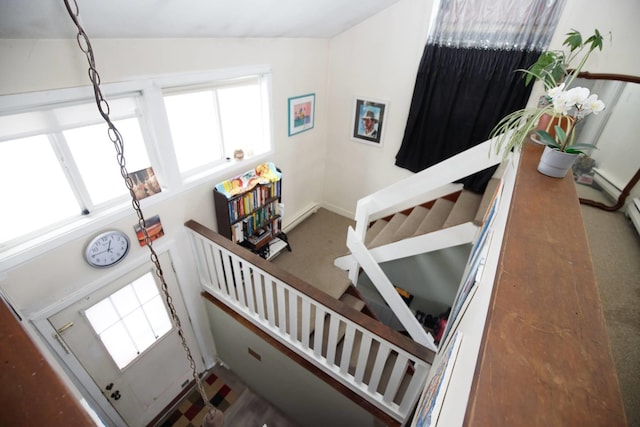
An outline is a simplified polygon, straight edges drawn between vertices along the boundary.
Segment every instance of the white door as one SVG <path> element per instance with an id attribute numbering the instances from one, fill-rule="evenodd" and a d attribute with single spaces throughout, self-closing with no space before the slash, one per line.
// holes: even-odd
<path id="1" fill-rule="evenodd" d="M 130 427 L 144 426 L 172 401 L 192 377 L 191 369 L 170 316 L 160 282 L 154 273 L 154 266 L 149 263 L 128 273 L 116 281 L 106 286 L 48 318 L 58 334 L 114 408 Z M 179 317 L 193 357 L 200 357 L 168 254 L 162 254 L 160 259 L 173 304 Z"/>

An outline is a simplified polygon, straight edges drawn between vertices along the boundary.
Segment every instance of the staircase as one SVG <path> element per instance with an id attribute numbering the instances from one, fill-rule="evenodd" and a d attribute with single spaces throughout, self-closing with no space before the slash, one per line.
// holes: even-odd
<path id="1" fill-rule="evenodd" d="M 429 202 L 375 221 L 367 228 L 364 245 L 372 255 L 374 259 L 390 261 L 393 253 L 397 260 L 401 255 L 395 246 L 385 247 L 394 243 L 438 232 L 440 232 L 426 239 L 437 240 L 440 249 L 471 242 L 488 217 L 489 209 L 501 190 L 501 176 L 504 169 L 499 169 L 490 180 L 483 194 L 478 194 L 464 189 Z M 385 305 L 375 293 L 363 285 L 358 287 L 368 304 L 368 312 L 377 313 L 379 318 L 387 318 L 379 313 L 385 310 Z M 334 265 L 347 270 L 353 263 L 353 257 L 349 254 L 335 260 Z M 443 305 L 451 307 L 453 301 L 453 297 Z M 424 285 L 424 278 L 412 277 L 411 280 L 420 280 Z M 390 283 L 396 281 L 390 276 Z M 423 254 L 429 251 L 422 249 Z M 462 225 L 463 227 L 451 228 Z M 459 285 L 457 281 L 453 285 Z"/>
<path id="2" fill-rule="evenodd" d="M 465 191 L 454 181 L 500 163 L 501 159 L 492 154 L 491 141 L 488 141 L 358 201 L 356 213 L 356 227 L 348 230 L 347 245 L 351 253 L 336 260 L 334 264 L 348 271 L 348 280 L 340 281 L 321 291 L 193 221 L 185 223 L 191 237 L 204 297 L 235 317 L 239 316 L 286 349 L 292 358 L 312 364 L 321 374 L 342 385 L 337 388 L 387 417 L 390 424 L 405 424 L 410 417 L 424 386 L 437 350 L 433 340 L 415 318 L 380 267 L 380 263 L 473 242 L 500 192 L 500 179 L 497 175 L 482 196 Z M 411 339 L 385 326 L 370 316 L 356 286 L 360 269 L 366 272 L 389 307 L 397 315 Z"/>
<path id="3" fill-rule="evenodd" d="M 451 182 L 501 163 L 501 159 L 492 154 L 490 140 L 443 162 L 359 200 L 356 211 L 356 227 L 348 232 L 347 245 L 351 253 L 335 260 L 334 265 L 348 272 L 350 282 L 357 286 L 360 275 L 363 270 L 375 287 L 380 296 L 410 336 L 417 342 L 435 351 L 437 347 L 432 337 L 415 318 L 413 313 L 398 294 L 393 283 L 380 266 L 386 262 L 433 252 L 473 242 L 487 218 L 501 191 L 504 166 L 500 167 L 489 182 L 482 196 L 463 189 L 462 185 Z"/>
<path id="4" fill-rule="evenodd" d="M 364 402 L 368 410 L 391 425 L 401 424 L 407 420 L 416 404 L 427 376 L 434 353 L 359 311 L 363 306 L 362 302 L 348 293 L 335 298 L 316 288 L 194 221 L 189 221 L 185 224 L 191 237 L 204 297 L 234 317 L 241 316 L 245 322 L 285 348 L 290 357 L 299 359 L 340 385 L 339 389 L 353 400 Z"/>

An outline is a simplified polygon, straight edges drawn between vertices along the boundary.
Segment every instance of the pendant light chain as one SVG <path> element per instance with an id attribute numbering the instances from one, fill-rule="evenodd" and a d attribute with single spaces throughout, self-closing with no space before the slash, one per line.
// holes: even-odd
<path id="1" fill-rule="evenodd" d="M 79 47 L 85 55 L 89 64 L 88 74 L 92 85 L 98 110 L 109 127 L 108 132 L 109 139 L 113 142 L 117 155 L 117 160 L 120 167 L 120 171 L 131 196 L 132 204 L 138 218 L 138 224 L 143 232 L 146 245 L 150 251 L 150 258 L 155 267 L 155 273 L 161 282 L 161 287 L 173 321 L 178 330 L 179 337 L 189 363 L 196 386 L 206 406 L 211 410 L 217 410 L 209 401 L 196 370 L 196 365 L 186 341 L 182 327 L 166 282 L 158 256 L 154 249 L 146 227 L 146 222 L 137 197 L 135 193 L 133 181 L 129 175 L 126 166 L 126 161 L 124 155 L 124 146 L 122 136 L 109 117 L 110 109 L 108 102 L 104 97 L 100 88 L 100 77 L 95 65 L 94 53 L 88 37 L 79 21 L 79 12 L 77 0 L 73 0 L 75 10 L 72 10 L 68 0 L 64 0 L 65 6 L 78 31 L 76 37 Z"/>

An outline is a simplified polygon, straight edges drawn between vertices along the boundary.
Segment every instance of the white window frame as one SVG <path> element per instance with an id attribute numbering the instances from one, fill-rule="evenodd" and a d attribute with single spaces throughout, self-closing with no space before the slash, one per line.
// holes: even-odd
<path id="1" fill-rule="evenodd" d="M 203 183 L 221 179 L 232 169 L 266 159 L 273 153 L 274 145 L 272 122 L 272 89 L 271 68 L 268 64 L 174 75 L 141 77 L 135 80 L 101 85 L 102 93 L 107 101 L 112 97 L 135 93 L 141 93 L 140 101 L 143 115 L 139 118 L 150 162 L 163 187 L 161 192 L 140 202 L 144 209 L 187 191 Z M 163 100 L 163 90 L 182 86 L 209 85 L 249 76 L 260 76 L 264 102 L 263 128 L 270 148 L 264 153 L 238 161 L 230 160 L 219 162 L 204 170 L 182 175 L 178 168 Z M 92 230 L 104 227 L 131 214 L 131 205 L 129 199 L 101 207 L 90 214 L 46 229 L 36 235 L 26 236 L 5 247 L 0 247 L 0 271 L 5 270 L 81 237 Z M 94 101 L 92 86 L 86 86 L 20 94 L 0 96 L 0 114 L 7 114 L 31 110 L 45 106 L 71 102 Z"/>

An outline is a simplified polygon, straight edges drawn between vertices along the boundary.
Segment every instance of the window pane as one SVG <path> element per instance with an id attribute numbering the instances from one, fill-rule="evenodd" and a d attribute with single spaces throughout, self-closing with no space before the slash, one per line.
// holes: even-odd
<path id="1" fill-rule="evenodd" d="M 220 138 L 214 94 L 211 90 L 195 93 L 168 95 L 164 97 L 165 104 L 178 165 L 181 172 L 186 172 L 222 159 Z"/>
<path id="2" fill-rule="evenodd" d="M 0 142 L 0 198 L 4 207 L 0 211 L 0 242 L 4 242 L 63 220 L 81 215 L 81 209 L 71 189 L 47 137 L 43 135 Z"/>
<path id="3" fill-rule="evenodd" d="M 120 320 L 120 318 L 112 304 L 110 299 L 104 299 L 84 312 L 95 331 L 99 334 L 112 325 Z"/>
<path id="4" fill-rule="evenodd" d="M 106 348 L 116 364 L 121 369 L 134 360 L 138 353 L 135 345 L 131 340 L 123 324 L 119 322 L 100 334 L 100 338 Z"/>
<path id="5" fill-rule="evenodd" d="M 116 159 L 117 154 L 113 144 L 108 135 L 108 128 L 106 124 L 100 124 L 64 131 L 64 136 L 92 200 L 93 204 L 99 204 L 129 194 Z M 114 124 L 120 133 L 123 140 L 126 160 L 126 166 L 129 173 L 149 167 L 150 164 L 137 118 L 133 118 L 114 122 Z"/>
<path id="6" fill-rule="evenodd" d="M 172 324 L 167 314 L 166 309 L 161 297 L 158 294 L 154 299 L 143 305 L 143 309 L 151 325 L 156 336 L 161 337 L 172 328 Z"/>
<path id="7" fill-rule="evenodd" d="M 107 350 L 120 369 L 124 368 L 156 341 L 172 329 L 172 324 L 152 273 L 149 272 L 122 288 L 86 310 L 85 314 L 92 327 L 100 337 Z M 142 305 L 140 297 L 148 302 Z"/>
<path id="8" fill-rule="evenodd" d="M 235 149 L 242 149 L 248 154 L 253 154 L 253 146 L 261 147 L 264 136 L 262 106 L 260 86 L 256 84 L 218 89 L 218 97 L 220 108 L 223 137 L 226 155 L 230 157 Z"/>
<path id="9" fill-rule="evenodd" d="M 138 279 L 133 283 L 133 287 L 140 303 L 143 304 L 150 300 L 159 294 L 157 286 L 155 280 L 151 274 L 146 274 Z"/>
<path id="10" fill-rule="evenodd" d="M 110 298 L 114 305 L 120 317 L 124 317 L 139 307 L 139 302 L 138 302 L 132 287 L 129 285 L 112 294 Z"/>
<path id="11" fill-rule="evenodd" d="M 142 309 L 140 308 L 124 318 L 123 321 L 140 352 L 141 351 L 149 347 L 154 342 L 156 338 L 148 322 Z"/>

